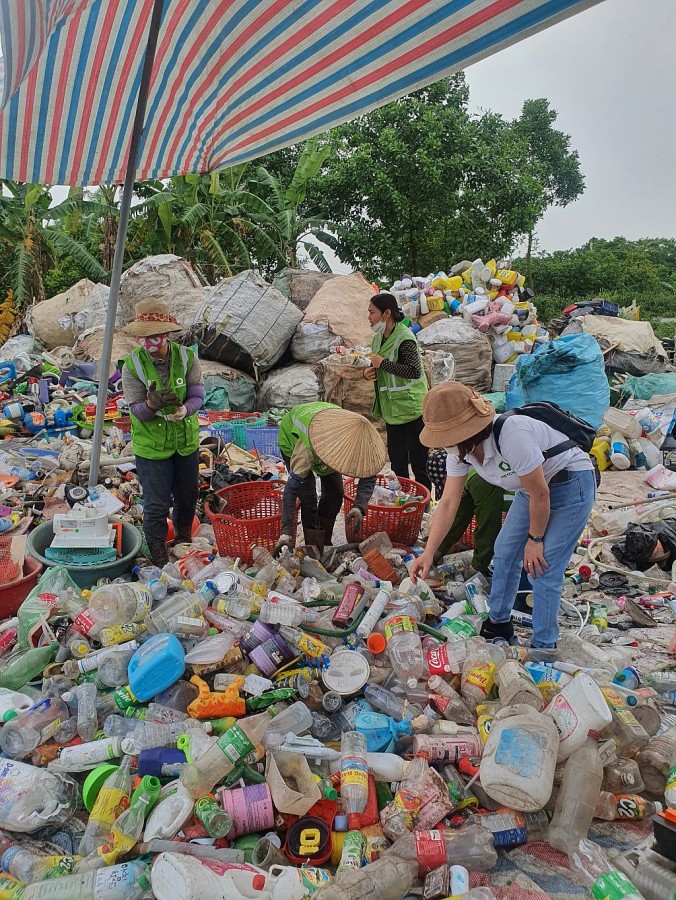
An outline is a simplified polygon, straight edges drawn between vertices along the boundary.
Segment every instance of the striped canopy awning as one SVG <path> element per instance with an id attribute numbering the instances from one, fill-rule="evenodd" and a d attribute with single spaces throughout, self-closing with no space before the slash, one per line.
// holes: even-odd
<path id="1" fill-rule="evenodd" d="M 461 69 L 601 0 L 165 0 L 137 173 L 138 180 L 209 171 L 251 159 L 309 137 Z M 0 178 L 69 185 L 123 182 L 153 0 L 0 0 L 0 27 L 3 61 L 0 124 Z"/>

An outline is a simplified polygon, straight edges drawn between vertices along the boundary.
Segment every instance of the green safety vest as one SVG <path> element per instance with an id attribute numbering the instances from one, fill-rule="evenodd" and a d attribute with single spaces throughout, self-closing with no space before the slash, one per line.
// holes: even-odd
<path id="1" fill-rule="evenodd" d="M 407 423 L 419 418 L 422 414 L 422 403 L 428 391 L 428 387 L 421 356 L 415 336 L 412 331 L 401 323 L 397 323 L 389 337 L 385 339 L 383 334 L 376 335 L 373 339 L 371 347 L 373 351 L 391 362 L 396 362 L 400 345 L 407 340 L 413 340 L 416 344 L 422 376 L 415 380 L 399 378 L 380 368 L 376 369 L 375 396 L 372 412 L 373 417 L 380 416 L 388 424 L 395 425 Z"/>
<path id="2" fill-rule="evenodd" d="M 173 411 L 171 406 L 157 412 L 153 418 L 148 421 L 141 421 L 130 413 L 134 453 L 138 456 L 149 459 L 166 459 L 177 453 L 182 456 L 187 456 L 199 447 L 199 426 L 196 413 L 178 422 L 169 421 L 165 416 Z M 188 348 L 170 341 L 169 346 L 169 384 L 163 386 L 151 357 L 144 348 L 137 349 L 117 364 L 121 371 L 124 364 L 147 388 L 153 380 L 158 386 L 172 388 L 183 404 L 187 393 L 187 374 L 191 368 L 196 354 Z"/>
<path id="3" fill-rule="evenodd" d="M 319 476 L 332 474 L 334 470 L 325 465 L 317 456 L 312 447 L 309 437 L 309 430 L 312 419 L 320 412 L 327 409 L 341 409 L 337 405 L 323 402 L 316 402 L 298 405 L 285 414 L 280 423 L 278 442 L 281 453 L 290 460 L 299 439 L 307 447 L 311 454 L 313 462 L 312 471 Z"/>

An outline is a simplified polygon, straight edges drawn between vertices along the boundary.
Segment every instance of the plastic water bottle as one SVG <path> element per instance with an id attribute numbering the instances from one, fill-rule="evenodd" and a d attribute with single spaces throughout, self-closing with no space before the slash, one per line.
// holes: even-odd
<path id="1" fill-rule="evenodd" d="M 61 700 L 53 698 L 45 698 L 35 704 L 23 713 L 7 722 L 0 730 L 0 747 L 7 756 L 17 759 L 24 758 L 55 734 L 59 726 L 70 718 L 70 714 L 67 704 Z"/>
<path id="2" fill-rule="evenodd" d="M 392 692 L 380 685 L 368 685 L 364 689 L 364 697 L 369 705 L 378 711 L 401 722 L 404 718 L 412 719 L 423 713 L 423 709 L 419 704 L 409 703 L 406 699 L 399 697 Z"/>
<path id="3" fill-rule="evenodd" d="M 134 646 L 126 646 L 109 651 L 101 660 L 98 669 L 98 678 L 101 683 L 108 687 L 118 687 L 124 685 L 128 682 L 128 664 L 134 652 L 138 647 L 135 641 L 131 642 Z"/>
<path id="4" fill-rule="evenodd" d="M 76 701 L 77 709 L 77 733 L 84 742 L 88 742 L 94 739 L 98 726 L 97 697 L 97 686 L 89 681 L 76 686 L 70 691 L 63 694 L 63 700 L 67 702 Z"/>
<path id="5" fill-rule="evenodd" d="M 168 588 L 166 581 L 160 568 L 155 566 L 146 566 L 142 567 L 136 566 L 132 569 L 132 573 L 137 575 L 139 582 L 145 585 L 151 593 L 154 601 L 162 600 L 167 596 Z"/>
<path id="6" fill-rule="evenodd" d="M 215 598 L 215 592 L 208 581 L 197 593 L 185 591 L 180 591 L 170 596 L 148 613 L 145 620 L 148 630 L 152 633 L 159 633 L 170 629 L 172 621 L 178 616 L 189 617 L 201 617 L 208 604 Z"/>
<path id="7" fill-rule="evenodd" d="M 89 606 L 90 614 L 95 623 L 100 627 L 120 625 L 132 622 L 139 622 L 143 620 L 151 608 L 153 600 L 152 594 L 145 585 L 138 583 L 127 583 L 106 585 L 95 590 L 91 596 Z"/>
<path id="8" fill-rule="evenodd" d="M 561 787 L 556 800 L 555 810 L 549 829 L 548 841 L 553 848 L 565 853 L 570 853 L 577 847 L 581 839 L 586 838 L 594 816 L 603 777 L 603 772 L 595 739 L 590 737 L 582 747 L 571 754 L 566 762 Z"/>
<path id="9" fill-rule="evenodd" d="M 63 856 L 44 855 L 16 844 L 6 849 L 2 856 L 2 872 L 7 872 L 15 878 L 27 884 L 42 880 L 48 877 L 53 877 L 58 874 L 69 874 L 75 866 L 75 858 Z"/>
<path id="10" fill-rule="evenodd" d="M 341 740 L 341 759 L 340 763 L 341 781 L 341 799 L 348 817 L 350 830 L 360 828 L 359 815 L 364 812 L 368 798 L 368 772 L 366 739 L 363 735 L 355 731 L 343 733 Z"/>
<path id="11" fill-rule="evenodd" d="M 429 766 L 425 756 L 416 756 L 408 767 L 389 808 L 383 827 L 384 834 L 392 842 L 402 835 L 407 831 L 412 831 L 414 822 L 421 805 L 421 800 Z"/>
<path id="12" fill-rule="evenodd" d="M 387 642 L 387 650 L 392 667 L 399 677 L 409 688 L 413 688 L 427 671 L 426 663 L 416 621 L 411 616 L 390 616 L 385 623 L 385 635 Z"/>
<path id="13" fill-rule="evenodd" d="M 577 873 L 588 887 L 593 897 L 620 897 L 624 900 L 643 900 L 642 896 L 627 877 L 616 869 L 599 846 L 590 840 L 581 840 L 577 848 L 569 854 L 570 864 L 572 870 Z"/>
<path id="14" fill-rule="evenodd" d="M 296 601 L 273 594 L 270 599 L 263 602 L 260 610 L 259 619 L 263 622 L 270 624 L 277 624 L 291 626 L 295 626 L 316 621 L 317 615 L 314 611 L 306 609 Z"/>
<path id="15" fill-rule="evenodd" d="M 140 900 L 150 888 L 150 868 L 138 859 L 97 870 L 39 882 L 27 886 L 22 900 Z"/>

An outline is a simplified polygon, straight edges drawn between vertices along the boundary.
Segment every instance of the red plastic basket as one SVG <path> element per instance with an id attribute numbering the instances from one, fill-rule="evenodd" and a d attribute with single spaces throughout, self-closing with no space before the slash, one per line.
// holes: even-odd
<path id="1" fill-rule="evenodd" d="M 386 532 L 392 542 L 410 547 L 416 544 L 421 527 L 425 510 L 430 500 L 430 492 L 426 487 L 412 480 L 400 478 L 401 491 L 416 498 L 404 506 L 395 507 L 385 506 L 369 503 L 360 534 L 360 540 L 379 532 Z M 345 495 L 343 505 L 345 516 L 352 508 L 356 494 L 357 484 L 356 479 L 349 478 L 344 482 Z M 378 485 L 385 487 L 387 482 L 383 476 L 378 476 Z"/>
<path id="2" fill-rule="evenodd" d="M 219 514 L 213 512 L 207 502 L 203 508 L 214 529 L 219 555 L 223 556 L 238 557 L 246 565 L 253 563 L 252 550 L 254 546 L 260 546 L 272 552 L 281 535 L 282 488 L 279 482 L 259 481 L 239 484 L 221 489 L 216 494 L 227 502 L 227 513 Z M 297 522 L 294 521 L 293 532 L 294 544 L 296 538 Z"/>
<path id="3" fill-rule="evenodd" d="M 473 516 L 466 530 L 460 539 L 459 543 L 461 543 L 470 548 L 474 549 L 474 534 L 476 529 L 477 523 L 476 517 Z M 503 524 L 507 515 L 503 511 L 502 518 Z"/>
<path id="4" fill-rule="evenodd" d="M 245 420 L 250 418 L 254 421 L 260 418 L 259 414 L 255 412 L 245 412 L 219 411 L 207 410 L 206 412 L 208 420 L 212 424 L 216 422 L 229 422 L 235 420 Z"/>

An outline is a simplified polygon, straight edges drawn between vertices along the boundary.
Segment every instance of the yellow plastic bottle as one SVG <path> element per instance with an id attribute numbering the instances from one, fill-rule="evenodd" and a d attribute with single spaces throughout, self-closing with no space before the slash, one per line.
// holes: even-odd
<path id="1" fill-rule="evenodd" d="M 594 441 L 590 454 L 596 459 L 598 466 L 600 472 L 604 471 L 610 467 L 610 461 L 609 457 L 610 451 L 610 442 L 604 437 L 601 438 L 597 437 Z"/>

